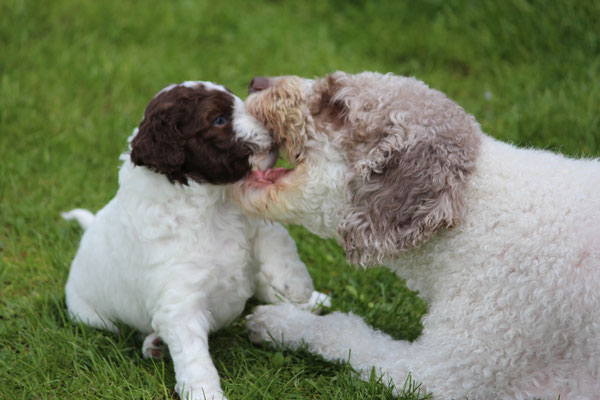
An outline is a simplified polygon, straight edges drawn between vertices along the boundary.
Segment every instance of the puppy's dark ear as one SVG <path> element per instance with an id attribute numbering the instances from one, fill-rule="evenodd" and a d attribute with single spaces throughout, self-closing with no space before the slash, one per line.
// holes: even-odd
<path id="1" fill-rule="evenodd" d="M 402 126 L 390 123 L 386 126 L 380 140 L 361 158 L 355 161 L 347 186 L 346 201 L 338 228 L 349 262 L 364 266 L 380 264 L 406 250 L 420 245 L 440 229 L 454 227 L 460 222 L 465 210 L 463 191 L 466 180 L 474 168 L 480 140 L 478 124 L 473 119 L 461 109 L 454 121 L 445 121 L 436 126 Z"/>
<path id="2" fill-rule="evenodd" d="M 182 170 L 182 166 L 185 160 L 184 139 L 177 123 L 179 116 L 177 112 L 178 104 L 171 99 L 168 92 L 156 96 L 149 104 L 146 109 L 144 118 L 138 128 L 138 134 L 132 139 L 130 158 L 135 165 L 148 167 L 154 171 L 165 175 L 172 181 L 176 181 L 186 184 L 187 180 Z"/>

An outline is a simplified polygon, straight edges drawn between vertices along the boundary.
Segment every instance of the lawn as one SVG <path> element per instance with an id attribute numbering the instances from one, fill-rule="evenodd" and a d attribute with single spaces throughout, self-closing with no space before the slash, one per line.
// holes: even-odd
<path id="1" fill-rule="evenodd" d="M 371 70 L 414 76 L 443 91 L 477 117 L 486 133 L 521 146 L 542 147 L 574 156 L 598 157 L 600 146 L 600 1 L 413 1 L 306 0 L 301 2 L 267 1 L 171 1 L 155 2 L 112 0 L 2 0 L 0 10 L 0 399 L 175 399 L 172 363 L 142 359 L 138 333 L 124 326 L 119 336 L 70 323 L 66 315 L 63 288 L 82 231 L 74 224 L 61 221 L 59 212 L 78 206 L 98 211 L 117 191 L 118 156 L 126 147 L 126 139 L 139 121 L 149 99 L 166 84 L 188 80 L 210 80 L 225 84 L 243 99 L 251 76 L 291 74 L 313 77 L 337 70 L 352 72 Z M 369 383 L 358 380 L 348 365 L 328 363 L 303 351 L 293 352 L 251 345 L 246 336 L 242 317 L 229 327 L 211 336 L 211 351 L 229 399 L 392 399 L 391 392 L 374 375 Z M 296 226 L 290 227 L 301 254 L 313 277 L 317 289 L 332 294 L 334 310 L 352 311 L 363 316 L 370 324 L 400 339 L 414 340 L 421 331 L 420 319 L 427 306 L 385 269 L 361 271 L 345 264 L 345 256 L 335 241 L 321 239 Z M 411 382 L 403 399 L 424 398 Z M 258 303 L 250 301 L 246 313 Z"/>

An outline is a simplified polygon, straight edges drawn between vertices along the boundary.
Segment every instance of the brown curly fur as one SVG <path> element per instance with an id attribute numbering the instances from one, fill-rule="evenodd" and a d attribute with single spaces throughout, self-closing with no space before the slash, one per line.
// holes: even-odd
<path id="1" fill-rule="evenodd" d="M 190 178 L 198 182 L 208 182 L 214 184 L 223 184 L 237 181 L 247 175 L 251 169 L 248 160 L 251 151 L 247 144 L 236 141 L 231 121 L 234 97 L 227 92 L 208 89 L 201 85 L 194 87 L 179 85 L 171 89 L 161 92 L 151 100 L 146 109 L 144 117 L 138 128 L 138 132 L 131 142 L 131 160 L 135 165 L 144 166 L 167 176 L 169 180 L 186 184 Z M 219 117 L 224 117 L 227 122 L 219 127 L 212 123 Z"/>

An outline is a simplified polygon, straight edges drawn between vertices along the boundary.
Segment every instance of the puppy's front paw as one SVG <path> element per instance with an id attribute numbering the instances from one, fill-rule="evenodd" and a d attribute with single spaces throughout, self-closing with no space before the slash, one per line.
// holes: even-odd
<path id="1" fill-rule="evenodd" d="M 307 311 L 298 308 L 289 304 L 281 304 L 277 305 L 269 305 L 256 307 L 252 313 L 246 317 L 246 326 L 248 330 L 250 340 L 256 344 L 267 342 L 276 343 L 285 347 L 294 348 L 298 347 L 301 343 L 303 330 L 309 328 L 312 321 L 316 316 Z"/>
<path id="2" fill-rule="evenodd" d="M 223 393 L 221 389 L 211 389 L 203 387 L 197 387 L 190 390 L 186 388 L 184 384 L 176 384 L 176 392 L 180 395 L 180 399 L 191 400 L 227 400 Z"/>
<path id="3" fill-rule="evenodd" d="M 292 275 L 290 276 L 280 276 L 273 280 L 272 287 L 286 300 L 296 304 L 305 303 L 310 300 L 312 293 L 314 289 L 312 281 L 309 276 L 305 276 L 301 275 L 297 276 Z"/>

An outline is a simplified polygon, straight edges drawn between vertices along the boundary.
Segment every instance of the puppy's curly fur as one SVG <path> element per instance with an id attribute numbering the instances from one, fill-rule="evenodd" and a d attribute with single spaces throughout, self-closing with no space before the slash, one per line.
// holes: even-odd
<path id="1" fill-rule="evenodd" d="M 177 380 L 176 389 L 182 399 L 223 399 L 223 392 L 208 350 L 208 334 L 230 323 L 242 313 L 247 299 L 254 295 L 266 302 L 290 301 L 303 303 L 311 299 L 312 282 L 291 238 L 284 228 L 244 214 L 230 198 L 231 183 L 250 173 L 250 159 L 267 167 L 271 160 L 253 156 L 253 150 L 269 151 L 271 139 L 246 112 L 243 102 L 221 86 L 208 82 L 187 82 L 165 88 L 149 102 L 144 118 L 131 139 L 131 151 L 122 155 L 118 193 L 96 216 L 86 210 L 74 210 L 63 215 L 66 219 L 76 218 L 86 229 L 71 268 L 66 288 L 66 299 L 69 313 L 73 319 L 95 327 L 116 331 L 118 321 L 134 327 L 147 336 L 143 346 L 144 356 L 158 356 L 168 347 L 173 362 Z"/>
<path id="2" fill-rule="evenodd" d="M 366 326 L 358 316 L 336 313 L 319 318 L 287 306 L 267 306 L 257 309 L 247 324 L 255 341 L 281 339 L 292 349 L 303 343 L 327 359 L 348 361 L 366 377 L 374 367 L 399 389 L 410 373 L 439 399 L 526 399 L 531 398 L 600 399 L 600 163 L 596 160 L 575 160 L 545 151 L 517 148 L 484 135 L 475 119 L 440 92 L 415 79 L 367 72 L 355 75 L 338 72 L 321 79 L 275 78 L 246 100 L 248 110 L 268 129 L 298 165 L 268 185 L 258 185 L 253 174 L 236 186 L 236 197 L 246 211 L 289 223 L 299 223 L 321 236 L 338 238 L 351 262 L 365 266 L 383 263 L 400 276 L 429 303 L 429 312 L 423 319 L 424 334 L 414 343 L 397 341 Z"/>

